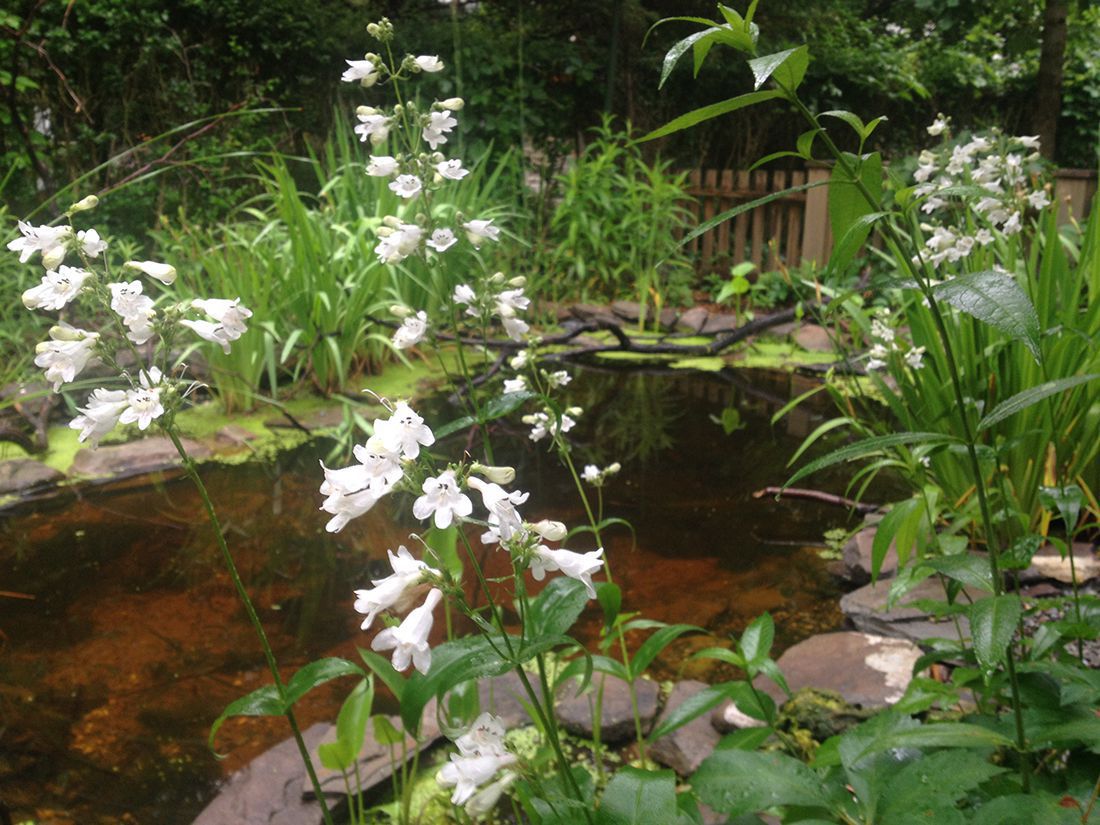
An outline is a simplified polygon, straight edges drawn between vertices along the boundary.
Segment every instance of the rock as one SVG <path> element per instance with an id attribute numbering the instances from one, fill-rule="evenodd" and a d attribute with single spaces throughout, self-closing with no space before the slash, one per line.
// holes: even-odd
<path id="1" fill-rule="evenodd" d="M 96 449 L 86 448 L 77 452 L 68 473 L 86 476 L 123 478 L 179 466 L 181 460 L 171 441 L 166 437 L 151 437 L 118 445 L 102 446 Z M 211 455 L 211 450 L 203 444 L 184 438 L 182 444 L 193 459 L 205 458 Z"/>
<path id="2" fill-rule="evenodd" d="M 641 312 L 641 306 L 638 302 L 623 300 L 618 300 L 611 304 L 610 309 L 612 313 L 622 319 L 633 323 L 639 320 Z M 646 309 L 651 312 L 651 308 Z"/>
<path id="3" fill-rule="evenodd" d="M 629 690 L 626 682 L 615 677 L 595 675 L 589 690 L 580 696 L 568 695 L 557 703 L 556 711 L 560 724 L 572 734 L 586 738 L 593 738 L 593 722 L 590 702 L 595 705 L 597 692 L 602 680 L 603 696 L 601 722 L 601 741 L 610 744 L 626 741 L 636 734 Z M 641 679 L 634 683 L 643 733 L 649 730 L 656 715 L 659 691 L 657 684 L 649 680 Z"/>
<path id="4" fill-rule="evenodd" d="M 0 462 L 0 494 L 5 494 L 23 492 L 55 483 L 64 478 L 64 474 L 37 461 L 30 459 L 14 459 Z"/>
<path id="5" fill-rule="evenodd" d="M 809 687 L 836 692 L 848 703 L 864 708 L 881 708 L 894 703 L 902 697 L 912 677 L 912 668 L 922 654 L 922 650 L 910 641 L 858 632 L 835 632 L 813 636 L 791 647 L 779 659 L 777 663 L 793 692 Z M 769 681 L 761 685 L 778 701 L 787 698 Z"/>
<path id="6" fill-rule="evenodd" d="M 832 352 L 834 348 L 829 336 L 829 332 L 824 328 L 815 324 L 804 324 L 793 335 L 794 341 L 805 350 L 821 352 Z"/>
<path id="7" fill-rule="evenodd" d="M 352 770 L 357 779 L 361 791 L 366 792 L 389 780 L 395 768 L 401 766 L 402 748 L 400 742 L 391 746 L 382 744 L 375 738 L 373 722 L 367 726 L 364 742 L 358 757 L 358 768 Z M 311 751 L 322 791 L 326 796 L 335 799 L 345 797 L 346 788 L 343 772 L 323 768 L 316 752 L 318 745 L 336 740 L 336 725 L 327 725 L 317 746 L 312 746 Z M 419 742 L 406 735 L 404 751 L 407 760 L 435 743 L 441 735 L 435 720 L 435 703 L 426 710 L 422 723 Z M 314 791 L 309 781 L 302 781 L 302 793 L 305 799 L 314 799 Z M 386 717 L 395 730 L 401 731 L 401 721 L 398 716 Z"/>
<path id="8" fill-rule="evenodd" d="M 294 740 L 288 739 L 261 755 L 232 776 L 212 802 L 200 814 L 192 825 L 320 825 L 323 821 L 320 805 L 316 800 L 303 800 L 305 770 Z M 330 726 L 318 722 L 302 734 L 308 748 L 315 749 Z"/>
<path id="9" fill-rule="evenodd" d="M 702 331 L 705 334 L 712 334 L 731 331 L 739 328 L 744 323 L 739 321 L 737 317 L 731 314 L 712 314 L 708 319 Z"/>
<path id="10" fill-rule="evenodd" d="M 800 327 L 800 323 L 796 321 L 791 321 L 786 323 L 775 325 L 768 330 L 769 334 L 776 337 L 786 338 L 792 335 Z"/>
<path id="11" fill-rule="evenodd" d="M 500 718 L 504 726 L 508 730 L 530 724 L 531 719 L 524 705 L 530 702 L 518 676 L 512 671 L 496 677 L 478 680 L 479 699 L 481 711 L 488 711 Z"/>
<path id="12" fill-rule="evenodd" d="M 689 722 L 671 733 L 656 740 L 647 752 L 657 762 L 675 770 L 680 776 L 690 776 L 713 750 L 719 741 L 719 734 L 711 724 L 708 715 L 704 714 Z M 674 687 L 657 722 L 658 726 L 674 710 L 686 701 L 707 687 L 705 683 L 693 680 L 678 682 Z"/>
<path id="13" fill-rule="evenodd" d="M 614 325 L 621 325 L 622 319 L 616 316 L 611 310 L 604 306 L 589 304 L 575 304 L 569 309 L 572 316 L 583 321 L 595 321 L 613 324 Z"/>
<path id="14" fill-rule="evenodd" d="M 937 578 L 929 578 L 921 582 L 900 600 L 891 611 L 885 608 L 891 582 L 887 580 L 874 585 L 869 584 L 843 596 L 840 601 L 841 610 L 857 629 L 868 633 L 885 635 L 921 643 L 934 638 L 955 638 L 955 626 L 950 620 L 935 621 L 923 611 L 908 604 L 913 601 L 924 599 L 944 600 L 944 589 Z M 965 592 L 972 599 L 977 600 L 989 596 L 987 592 L 966 587 Z M 958 616 L 963 634 L 969 634 L 969 627 L 965 616 Z M 960 594 L 959 599 L 966 598 Z"/>
<path id="15" fill-rule="evenodd" d="M 831 737 L 842 733 L 874 715 L 875 711 L 856 707 L 849 703 L 836 691 L 805 687 L 794 692 L 793 696 L 780 707 L 776 719 L 776 728 L 786 733 L 786 739 L 800 748 L 807 754 L 812 754 L 816 747 L 814 743 L 820 743 Z"/>
<path id="16" fill-rule="evenodd" d="M 1043 579 L 1049 579 L 1068 584 L 1073 582 L 1069 553 L 1064 560 L 1054 545 L 1048 544 L 1040 548 L 1032 558 L 1030 567 L 1021 573 L 1021 581 L 1037 581 Z M 1076 541 L 1073 545 L 1073 565 L 1078 583 L 1084 583 L 1100 577 L 1100 562 L 1090 544 Z"/>
<path id="17" fill-rule="evenodd" d="M 842 549 L 843 577 L 855 584 L 864 584 L 871 581 L 872 559 L 872 547 L 877 528 L 872 527 L 861 530 L 851 537 Z M 881 566 L 879 574 L 880 579 L 889 578 L 896 574 L 898 567 L 898 559 L 895 541 L 891 542 Z"/>
<path id="18" fill-rule="evenodd" d="M 704 307 L 693 307 L 682 313 L 678 321 L 678 327 L 683 330 L 694 333 L 699 333 L 703 331 L 708 322 L 710 315 L 709 311 Z"/>

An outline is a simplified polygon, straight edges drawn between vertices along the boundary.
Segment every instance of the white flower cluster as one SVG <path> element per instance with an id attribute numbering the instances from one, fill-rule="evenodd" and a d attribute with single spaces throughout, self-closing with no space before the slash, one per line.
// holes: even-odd
<path id="1" fill-rule="evenodd" d="M 891 354 L 900 354 L 907 365 L 914 370 L 922 369 L 925 346 L 904 348 L 898 338 L 896 331 L 889 324 L 889 310 L 883 309 L 880 313 L 880 317 L 872 320 L 871 333 L 874 343 L 869 351 L 869 356 L 866 365 L 867 370 L 873 371 L 885 369 L 888 365 Z"/>
<path id="2" fill-rule="evenodd" d="M 463 306 L 466 315 L 486 324 L 494 317 L 499 319 L 507 335 L 515 341 L 521 341 L 530 328 L 527 322 L 519 317 L 519 313 L 525 312 L 530 306 L 530 299 L 523 294 L 527 279 L 521 276 L 510 279 L 506 279 L 503 273 L 498 272 L 488 278 L 484 286 L 477 292 L 468 284 L 461 284 L 454 288 L 452 300 L 456 305 Z"/>
<path id="3" fill-rule="evenodd" d="M 108 247 L 95 229 L 75 231 L 72 226 L 34 226 L 21 221 L 17 224 L 21 235 L 6 246 L 25 263 L 38 253 L 46 270 L 39 285 L 27 289 L 21 297 L 28 310 L 60 311 L 82 294 L 88 294 L 116 314 L 131 345 L 146 344 L 158 331 L 158 314 L 153 299 L 145 294 L 142 280 L 110 282 L 87 269 L 63 263 L 70 253 L 79 256 L 86 267 Z M 69 426 L 79 432 L 79 441 L 90 440 L 93 446 L 117 424 L 135 423 L 143 430 L 165 413 L 164 401 L 171 384 L 157 366 L 139 367 L 137 383 L 131 377 L 129 390 L 95 389 Z M 35 364 L 42 367 L 55 392 L 78 376 L 90 363 L 105 360 L 114 365 L 114 350 L 107 347 L 103 334 L 61 322 L 50 329 L 50 340 L 37 344 Z M 225 352 L 247 329 L 245 321 L 252 315 L 238 300 L 200 299 L 169 309 L 171 320 L 191 329 L 202 338 L 219 344 Z M 147 276 L 170 286 L 177 276 L 174 266 L 153 261 L 127 261 L 122 269 Z M 93 208 L 99 201 L 92 195 L 69 208 L 69 215 Z M 181 317 L 191 308 L 205 314 L 206 320 L 192 320 Z"/>
<path id="4" fill-rule="evenodd" d="M 930 235 L 925 242 L 925 259 L 937 268 L 944 263 L 955 263 L 967 257 L 976 248 L 993 244 L 997 232 L 1008 237 L 1021 231 L 1025 209 L 1041 209 L 1051 203 L 1045 189 L 1032 189 L 1029 165 L 1038 159 L 1038 139 L 1034 137 L 1004 137 L 995 133 L 990 136 L 979 135 L 966 142 L 936 152 L 928 150 L 921 152 L 915 174 L 914 196 L 924 199 L 920 211 L 940 219 L 938 223 L 924 223 L 921 228 Z M 960 214 L 951 191 L 956 187 L 979 187 L 984 194 L 971 205 L 972 215 Z M 949 136 L 950 120 L 941 114 L 926 130 L 934 136 Z"/>
<path id="5" fill-rule="evenodd" d="M 585 466 L 581 476 L 583 480 L 594 487 L 602 487 L 611 476 L 618 474 L 621 470 L 621 463 L 615 462 L 601 469 L 596 465 L 590 464 Z"/>
<path id="6" fill-rule="evenodd" d="M 450 467 L 424 479 L 412 507 L 413 515 L 443 530 L 473 514 L 474 505 L 464 488 L 479 493 L 485 511 L 483 543 L 501 545 L 517 560 L 520 569 L 530 569 L 535 580 L 542 580 L 548 572 L 558 571 L 583 583 L 590 597 L 596 597 L 591 576 L 602 567 L 602 548 L 586 553 L 551 548 L 543 542 L 559 542 L 568 535 L 565 526 L 558 522 L 542 521 L 532 524 L 524 521 L 516 507 L 527 501 L 528 493 L 506 490 L 500 485 L 513 482 L 515 474 L 510 468 L 488 467 L 476 463 L 469 467 Z M 431 446 L 435 440 L 432 431 L 406 402 L 397 402 L 389 418 L 374 421 L 374 433 L 365 444 L 353 448 L 358 464 L 336 470 L 322 466 L 325 478 L 319 490 L 326 498 L 320 508 L 333 515 L 325 530 L 338 533 L 350 520 L 366 513 L 407 475 L 408 466 L 420 456 L 422 446 Z M 366 614 L 362 627 L 367 630 L 381 611 L 405 612 L 426 588 L 431 587 L 423 604 L 412 610 L 398 626 L 382 631 L 371 644 L 375 650 L 393 650 L 393 666 L 401 671 L 411 665 L 425 674 L 430 667 L 431 653 L 428 643 L 434 609 L 443 598 L 442 590 L 430 586 L 441 582 L 441 572 L 414 558 L 404 546 L 389 553 L 392 575 L 373 582 L 373 588 L 356 591 L 355 611 Z"/>
<path id="7" fill-rule="evenodd" d="M 504 726 L 500 719 L 488 713 L 482 713 L 466 733 L 454 741 L 459 753 L 451 755 L 450 762 L 438 771 L 437 780 L 443 787 L 455 787 L 451 799 L 452 804 L 464 806 L 467 815 L 476 818 L 487 815 L 498 803 L 502 794 L 517 777 L 513 771 L 504 771 L 496 781 L 488 784 L 500 771 L 516 762 L 516 757 L 504 748 Z"/>

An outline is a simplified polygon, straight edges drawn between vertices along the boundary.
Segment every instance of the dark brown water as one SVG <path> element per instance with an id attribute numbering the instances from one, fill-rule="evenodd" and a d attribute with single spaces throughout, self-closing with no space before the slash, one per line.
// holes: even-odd
<path id="1" fill-rule="evenodd" d="M 214 547 L 195 492 L 184 479 L 85 491 L 6 514 L 0 524 L 0 799 L 17 822 L 185 825 L 203 808 L 225 776 L 289 734 L 282 719 L 229 721 L 218 736 L 219 763 L 205 746 L 209 725 L 227 703 L 268 681 L 259 650 Z M 579 464 L 623 462 L 623 471 L 606 489 L 605 512 L 633 522 L 636 544 L 626 530 L 608 532 L 607 548 L 627 609 L 643 611 L 649 618 L 697 623 L 721 638 L 766 609 L 776 618 L 779 648 L 841 623 L 836 591 L 813 547 L 827 528 L 845 524 L 846 511 L 820 505 L 752 498 L 753 490 L 784 481 L 786 460 L 816 422 L 812 411 L 801 410 L 772 429 L 769 415 L 802 387 L 786 376 L 722 377 L 584 372 L 570 386 L 570 401 L 587 409 L 573 435 Z M 263 467 L 209 468 L 204 474 L 225 524 L 228 539 L 286 674 L 322 654 L 355 658 L 355 646 L 369 643 L 351 607 L 352 591 L 383 572 L 386 549 L 408 541 L 411 499 L 390 500 L 333 537 L 323 531 L 317 460 L 331 445 L 317 445 Z M 524 427 L 501 425 L 494 434 L 498 462 L 515 464 L 519 487 L 533 493 L 524 514 L 580 524 L 584 516 L 569 479 L 542 445 L 527 441 Z M 349 684 L 336 681 L 316 691 L 298 705 L 302 723 L 333 719 Z M 656 677 L 708 676 L 685 656 L 716 639 L 686 639 L 655 665 Z M 710 418 L 733 406 L 745 427 L 728 436 Z M 840 493 L 841 480 L 824 478 L 814 484 Z M 585 617 L 581 633 L 594 633 L 597 621 Z M 453 438 L 441 447 L 457 453 L 464 447 Z M 447 415 L 441 411 L 428 420 L 437 426 Z"/>

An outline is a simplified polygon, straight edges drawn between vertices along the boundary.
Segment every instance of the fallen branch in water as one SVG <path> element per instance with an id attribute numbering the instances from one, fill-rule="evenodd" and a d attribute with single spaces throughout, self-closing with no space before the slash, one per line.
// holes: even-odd
<path id="1" fill-rule="evenodd" d="M 817 490 L 802 488 L 786 488 L 769 486 L 752 493 L 753 498 L 758 499 L 768 496 L 811 500 L 847 508 L 862 514 L 874 512 L 880 509 L 880 505 L 856 501 L 842 496 Z"/>

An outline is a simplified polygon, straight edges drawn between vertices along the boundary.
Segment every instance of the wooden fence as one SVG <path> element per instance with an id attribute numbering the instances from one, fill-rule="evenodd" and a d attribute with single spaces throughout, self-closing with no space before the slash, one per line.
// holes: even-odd
<path id="1" fill-rule="evenodd" d="M 774 270 L 782 263 L 792 267 L 811 261 L 821 264 L 827 262 L 833 240 L 829 226 L 827 186 L 818 186 L 784 196 L 723 223 L 691 242 L 689 248 L 700 273 L 728 274 L 731 265 L 750 260 L 761 270 Z M 761 170 L 751 172 L 709 169 L 692 171 L 689 176 L 688 193 L 693 199 L 689 206 L 698 225 L 736 206 L 788 188 L 826 181 L 831 169 L 822 165 L 799 171 Z M 1055 198 L 1061 201 L 1060 220 L 1066 223 L 1070 218 L 1083 219 L 1097 187 L 1097 174 L 1084 170 L 1064 169 L 1055 173 Z"/>

